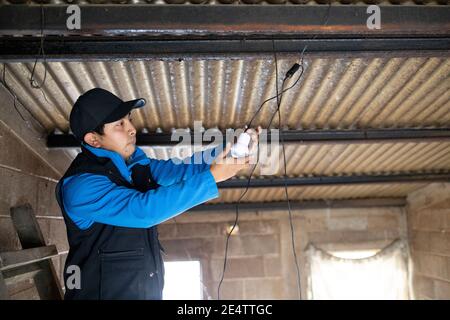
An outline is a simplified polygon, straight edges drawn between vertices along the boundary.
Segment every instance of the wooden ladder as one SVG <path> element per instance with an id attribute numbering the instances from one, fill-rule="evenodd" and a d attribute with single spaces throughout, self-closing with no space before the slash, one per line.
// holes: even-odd
<path id="1" fill-rule="evenodd" d="M 46 245 L 45 241 L 33 211 L 31 205 L 27 204 L 22 206 L 14 207 L 10 208 L 11 217 L 23 250 L 4 252 L 0 252 L 0 300 L 7 300 L 10 298 L 8 292 L 8 286 L 29 279 L 33 279 L 38 293 L 41 300 L 61 300 L 63 297 L 63 292 L 56 272 L 50 258 L 59 256 L 55 245 Z"/>

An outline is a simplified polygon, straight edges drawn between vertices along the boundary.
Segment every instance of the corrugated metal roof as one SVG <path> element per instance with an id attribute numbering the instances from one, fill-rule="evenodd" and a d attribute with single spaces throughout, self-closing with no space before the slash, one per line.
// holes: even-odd
<path id="1" fill-rule="evenodd" d="M 202 120 L 204 128 L 240 128 L 249 120 L 261 102 L 275 94 L 275 71 L 273 59 L 265 57 L 202 57 L 191 56 L 181 60 L 170 58 L 120 61 L 47 62 L 47 77 L 42 89 L 32 89 L 29 80 L 33 63 L 6 63 L 6 81 L 24 105 L 49 133 L 58 128 L 62 132 L 69 132 L 68 117 L 73 104 L 81 93 L 93 87 L 99 86 L 110 90 L 126 100 L 141 97 L 147 98 L 147 106 L 137 112 L 134 121 L 138 130 L 154 131 L 159 128 L 169 132 L 174 128 L 193 128 L 194 120 Z M 343 57 L 308 55 L 304 59 L 305 71 L 299 85 L 284 95 L 282 106 L 282 126 L 291 129 L 419 128 L 430 127 L 448 127 L 450 123 L 450 58 L 443 56 L 429 57 L 385 57 L 381 52 L 379 57 Z M 367 174 L 449 171 L 450 167 L 450 142 L 390 143 L 294 145 L 286 144 L 288 176 Z M 426 185 L 419 183 L 345 185 L 341 186 L 289 187 L 289 196 L 295 200 L 366 198 L 371 197 L 399 197 Z M 284 201 L 283 188 L 264 188 L 249 191 L 243 201 Z M 278 54 L 280 78 L 298 58 L 291 55 Z M 276 104 L 266 106 L 254 122 L 266 128 Z M 221 190 L 221 197 L 214 202 L 230 202 L 238 200 L 242 189 Z M 168 148 L 144 148 L 150 157 L 168 158 Z M 44 75 L 42 63 L 38 63 L 34 79 L 40 84 Z M 277 174 L 283 174 L 282 165 Z"/>
<path id="2" fill-rule="evenodd" d="M 338 185 L 332 186 L 309 186 L 289 187 L 289 199 L 293 201 L 318 200 L 324 199 L 328 200 L 351 199 L 362 199 L 374 197 L 381 198 L 393 198 L 404 197 L 408 194 L 427 185 L 427 183 L 372 183 L 370 184 Z M 441 148 L 435 144 L 436 151 L 414 158 L 410 153 L 405 159 L 417 160 L 417 166 L 414 170 L 426 172 L 432 172 L 439 168 L 444 168 L 450 171 L 450 154 L 449 149 L 450 145 Z M 285 192 L 283 188 L 259 188 L 257 189 L 249 189 L 241 202 L 268 202 L 285 201 Z M 209 204 L 222 203 L 234 203 L 238 201 L 245 189 L 222 189 L 220 192 L 220 197 L 208 202 Z M 143 147 L 143 149 L 150 158 L 165 159 L 170 158 L 172 148 L 166 147 Z M 308 166 L 305 167 L 299 166 L 292 171 L 291 167 L 296 164 L 296 159 L 288 161 L 288 172 L 292 176 L 297 176 L 308 175 Z M 344 170 L 340 171 L 340 175 L 347 173 L 364 173 L 373 174 L 385 172 L 389 172 L 389 170 L 375 170 L 371 172 L 369 165 L 368 170 L 364 170 L 364 162 L 359 165 L 361 171 L 348 171 Z M 346 159 L 341 159 L 342 163 L 352 163 L 351 158 L 362 158 L 364 154 L 354 152 Z M 338 161 L 332 170 L 315 171 L 316 174 L 331 175 L 335 174 L 339 163 Z M 441 162 L 437 161 L 428 162 L 429 166 L 420 166 L 420 159 L 424 160 L 431 159 L 441 159 Z M 64 151 L 74 157 L 79 151 L 78 149 Z M 386 163 L 379 168 L 384 168 L 389 167 L 390 160 L 386 158 Z M 401 161 L 407 169 L 411 164 L 406 161 Z M 247 179 L 248 175 L 243 174 L 239 179 Z M 192 150 L 185 149 L 186 154 L 191 154 Z M 331 150 L 328 155 L 334 153 Z M 431 169 L 435 170 L 425 170 L 424 168 Z M 350 145 L 345 148 L 353 147 Z M 305 155 L 305 159 L 309 158 Z"/>
<path id="3" fill-rule="evenodd" d="M 421 142 L 419 143 L 395 143 L 339 144 L 303 145 L 289 144 L 285 145 L 288 175 L 292 177 L 322 176 L 363 175 L 401 174 L 412 173 L 434 173 L 450 171 L 450 142 Z M 188 147 L 181 150 L 168 147 L 142 147 L 149 157 L 159 159 L 167 159 L 175 157 L 181 158 L 192 155 L 193 150 Z M 284 170 L 281 150 L 280 150 L 277 169 L 270 175 L 279 176 L 284 176 Z M 241 179 L 249 176 L 251 169 L 241 173 Z M 255 177 L 260 175 L 260 164 L 254 171 Z M 267 174 L 267 170 L 262 173 Z"/>
<path id="4" fill-rule="evenodd" d="M 193 128 L 194 120 L 201 120 L 205 128 L 217 127 L 221 129 L 241 127 L 247 123 L 262 101 L 275 95 L 275 71 L 273 59 L 247 58 L 199 58 L 192 57 L 180 61 L 176 59 L 156 59 L 143 61 L 48 62 L 46 82 L 42 90 L 31 88 L 29 81 L 33 63 L 8 63 L 6 81 L 26 107 L 49 132 L 55 129 L 68 132 L 68 118 L 72 105 L 81 93 L 97 85 L 110 90 L 125 99 L 145 97 L 148 105 L 139 111 L 134 119 L 138 129 L 147 128 L 150 132 L 160 128 L 165 132 L 175 128 Z M 298 85 L 284 95 L 282 105 L 282 127 L 293 129 L 323 129 L 442 127 L 450 124 L 450 59 L 446 57 L 383 58 L 381 53 L 379 58 L 305 57 L 305 72 Z M 254 122 L 267 128 L 270 117 L 276 107 L 274 99 L 272 104 L 266 104 Z M 279 74 L 280 78 L 297 59 L 279 55 Z M 38 62 L 35 77 L 39 84 L 43 78 L 43 65 Z M 294 77 L 285 86 L 293 83 Z"/>
<path id="5" fill-rule="evenodd" d="M 432 143 L 383 143 L 368 144 L 334 145 L 291 146 L 286 147 L 287 169 L 288 173 L 295 176 L 308 175 L 374 174 L 409 172 L 416 172 L 438 170 L 450 170 L 450 142 L 434 142 Z"/>

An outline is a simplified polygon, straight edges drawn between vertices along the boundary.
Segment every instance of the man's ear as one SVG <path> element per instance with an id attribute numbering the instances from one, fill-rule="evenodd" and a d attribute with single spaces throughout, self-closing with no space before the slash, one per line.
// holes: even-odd
<path id="1" fill-rule="evenodd" d="M 101 143 L 100 141 L 97 133 L 89 132 L 84 137 L 84 142 L 88 144 L 93 147 L 97 148 L 101 147 Z"/>

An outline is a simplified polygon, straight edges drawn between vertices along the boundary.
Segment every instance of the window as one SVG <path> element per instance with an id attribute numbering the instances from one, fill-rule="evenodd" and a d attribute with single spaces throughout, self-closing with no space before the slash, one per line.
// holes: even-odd
<path id="1" fill-rule="evenodd" d="M 163 293 L 163 300 L 201 300 L 202 298 L 201 272 L 200 263 L 199 261 L 176 261 L 172 262 L 164 262 L 165 268 L 165 283 Z"/>
<path id="2" fill-rule="evenodd" d="M 327 252 L 310 245 L 308 249 L 308 258 L 311 272 L 308 283 L 308 298 L 322 300 L 389 300 L 408 299 L 407 253 L 406 246 L 403 242 L 397 241 L 380 251 L 376 250 Z"/>

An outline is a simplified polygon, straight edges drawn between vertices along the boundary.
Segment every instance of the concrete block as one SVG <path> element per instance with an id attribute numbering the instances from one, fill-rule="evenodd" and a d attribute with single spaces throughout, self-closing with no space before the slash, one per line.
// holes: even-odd
<path id="1" fill-rule="evenodd" d="M 433 210 L 425 209 L 414 212 L 413 224 L 413 230 L 436 231 L 446 230 L 446 214 L 439 210 Z"/>
<path id="2" fill-rule="evenodd" d="M 416 299 L 420 299 L 421 296 L 425 296 L 431 298 L 435 297 L 434 296 L 434 281 L 431 279 L 423 276 L 415 275 L 413 278 L 413 288 Z"/>
<path id="3" fill-rule="evenodd" d="M 6 251 L 21 250 L 21 245 L 17 233 L 13 225 L 11 218 L 5 217 L 0 217 L 0 251 Z"/>
<path id="4" fill-rule="evenodd" d="M 7 212 L 8 217 L 10 207 L 12 207 L 28 203 L 34 208 L 36 208 L 37 200 L 37 192 L 38 180 L 37 178 L 0 168 L 0 185 L 0 206 L 3 212 Z"/>
<path id="5" fill-rule="evenodd" d="M 442 255 L 446 255 L 450 256 L 450 233 L 449 233 L 430 232 L 432 233 L 429 233 L 430 252 L 435 253 Z"/>
<path id="6" fill-rule="evenodd" d="M 446 230 L 450 230 L 450 208 L 446 208 L 448 209 L 441 209 L 443 210 L 439 212 L 444 216 L 444 225 Z"/>
<path id="7" fill-rule="evenodd" d="M 261 255 L 278 254 L 280 251 L 280 241 L 278 235 L 255 235 L 253 236 L 244 236 L 230 237 L 229 246 L 229 253 L 231 257 L 245 256 L 250 255 Z"/>
<path id="8" fill-rule="evenodd" d="M 40 298 L 38 292 L 32 279 L 22 281 L 13 285 L 8 286 L 8 292 L 11 300 L 40 300 Z"/>
<path id="9" fill-rule="evenodd" d="M 176 225 L 173 223 L 166 223 L 168 222 L 160 224 L 158 226 L 159 239 L 175 239 L 176 237 Z"/>
<path id="10" fill-rule="evenodd" d="M 446 199 L 450 198 L 450 183 L 437 182 L 429 184 L 425 187 L 408 194 L 407 199 L 408 205 L 408 209 L 413 211 L 418 210 L 429 207 L 435 206 L 442 202 L 446 201 Z"/>
<path id="11" fill-rule="evenodd" d="M 213 255 L 216 243 L 216 239 L 200 238 L 193 238 L 191 239 L 173 239 L 161 240 L 161 244 L 164 246 L 167 256 L 167 261 L 178 260 L 183 260 L 198 259 L 212 257 Z M 220 251 L 217 256 L 223 256 L 223 251 Z"/>
<path id="12" fill-rule="evenodd" d="M 385 214 L 387 215 L 369 215 L 368 218 L 368 228 L 369 230 L 380 229 L 395 229 L 400 227 L 400 220 L 399 222 L 400 217 L 398 214 L 394 215 L 389 215 Z"/>
<path id="13" fill-rule="evenodd" d="M 245 280 L 244 285 L 244 299 L 256 300 L 283 299 L 284 297 L 283 283 L 282 278 L 278 279 L 251 279 Z"/>
<path id="14" fill-rule="evenodd" d="M 415 231 L 411 232 L 410 244 L 413 249 L 421 251 L 428 252 L 430 251 L 430 234 L 429 232 L 419 231 Z"/>
<path id="15" fill-rule="evenodd" d="M 322 217 L 313 217 L 309 216 L 304 219 L 305 223 L 304 228 L 309 232 L 312 232 L 323 231 L 328 230 L 327 220 Z"/>
<path id="16" fill-rule="evenodd" d="M 215 223 L 178 223 L 175 225 L 176 235 L 177 238 L 189 238 L 196 237 L 194 238 L 208 237 L 212 237 L 220 235 L 219 228 L 219 224 Z"/>
<path id="17" fill-rule="evenodd" d="M 419 213 L 422 211 L 416 211 L 408 210 L 408 207 L 406 211 L 407 215 L 407 224 L 408 230 L 417 230 L 420 224 L 419 223 Z"/>
<path id="18" fill-rule="evenodd" d="M 69 250 L 69 246 L 68 244 L 67 237 L 66 228 L 64 220 L 60 219 L 56 219 L 38 218 L 37 220 L 38 222 L 47 245 L 52 244 L 56 245 L 58 252 L 64 252 Z"/>
<path id="19" fill-rule="evenodd" d="M 282 276 L 282 261 L 281 257 L 265 257 L 263 258 L 264 268 L 264 272 L 265 276 L 273 277 Z"/>
<path id="20" fill-rule="evenodd" d="M 449 282 L 450 280 L 450 257 L 446 257 L 447 270 L 447 274 L 446 278 Z"/>
<path id="21" fill-rule="evenodd" d="M 443 300 L 450 300 L 450 282 L 437 280 L 434 280 L 434 284 L 435 294 L 434 298 L 436 299 Z"/>
<path id="22" fill-rule="evenodd" d="M 337 218 L 330 218 L 326 219 L 327 228 L 330 230 L 336 231 L 340 230 L 342 231 L 351 230 L 355 230 L 360 231 L 367 230 L 368 225 L 368 221 L 366 217 L 339 217 Z"/>
<path id="23" fill-rule="evenodd" d="M 39 216 L 63 217 L 61 211 L 56 199 L 55 195 L 55 191 L 56 183 L 51 181 L 39 180 L 37 186 L 37 204 L 35 209 L 35 215 Z"/>
<path id="24" fill-rule="evenodd" d="M 231 236 L 229 241 L 228 252 L 228 257 L 256 256 L 267 255 L 277 255 L 280 250 L 280 240 L 278 235 L 256 235 L 254 236 Z M 221 237 L 216 237 L 207 241 L 212 243 L 213 250 L 209 253 L 214 257 L 218 257 L 220 258 L 224 256 L 226 244 L 226 236 Z"/>
<path id="25" fill-rule="evenodd" d="M 414 260 L 416 261 L 416 267 L 418 272 L 423 275 L 435 278 L 446 279 L 447 275 L 447 262 L 446 257 L 431 254 L 423 253 L 416 252 Z"/>
<path id="26" fill-rule="evenodd" d="M 261 220 L 257 221 L 242 221 L 238 223 L 239 229 L 239 235 L 263 235 L 279 233 L 279 225 L 278 220 Z"/>
<path id="27" fill-rule="evenodd" d="M 238 279 L 259 277 L 264 278 L 264 266 L 262 257 L 251 257 L 249 258 L 233 258 L 227 259 L 227 264 L 225 273 L 224 278 L 229 279 Z M 220 281 L 223 271 L 224 259 L 215 259 L 211 261 L 211 273 L 214 281 Z"/>
<path id="28" fill-rule="evenodd" d="M 349 243 L 369 241 L 384 240 L 394 240 L 399 238 L 399 230 L 376 230 L 374 231 L 370 230 L 368 231 L 340 231 L 318 232 L 312 232 L 308 234 L 309 240 L 310 241 L 317 244 L 328 243 Z"/>
<path id="29" fill-rule="evenodd" d="M 4 151 L 0 155 L 0 164 L 20 170 L 24 172 L 24 174 L 29 173 L 51 178 L 57 178 L 57 174 L 44 163 L 26 146 L 13 134 L 0 123 L 0 150 Z"/>
<path id="30" fill-rule="evenodd" d="M 221 285 L 220 292 L 220 300 L 244 300 L 244 280 L 232 280 L 224 279 Z M 208 298 L 216 300 L 217 298 L 217 294 L 219 282 L 217 281 L 211 281 L 209 282 L 205 282 L 204 284 L 206 288 L 207 293 L 206 295 L 204 291 L 204 299 L 208 299 Z"/>
<path id="31" fill-rule="evenodd" d="M 446 195 L 448 196 L 443 200 L 436 203 L 429 207 L 427 207 L 427 209 L 434 210 L 441 210 L 450 208 L 450 195 Z"/>
<path id="32" fill-rule="evenodd" d="M 15 109 L 14 107 L 13 98 L 4 87 L 0 87 L 0 102 L 2 105 L 0 109 L 0 125 L 4 126 L 14 137 L 29 149 L 33 149 L 37 157 L 48 166 L 54 167 L 53 171 L 59 176 L 63 173 L 69 164 L 69 157 L 67 153 L 60 150 L 50 150 L 46 147 L 44 138 L 42 135 L 43 132 L 42 127 L 28 112 L 24 111 L 24 107 L 19 103 L 15 106 L 20 110 L 22 114 L 30 125 L 26 125 L 26 124 Z"/>

